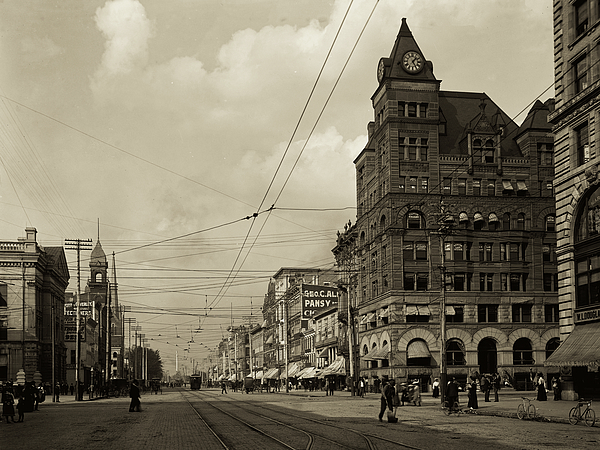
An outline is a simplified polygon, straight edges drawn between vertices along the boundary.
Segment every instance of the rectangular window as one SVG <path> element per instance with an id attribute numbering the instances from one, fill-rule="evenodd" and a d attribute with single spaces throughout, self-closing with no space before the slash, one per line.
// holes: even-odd
<path id="1" fill-rule="evenodd" d="M 587 31 L 589 19 L 588 0 L 580 0 L 575 3 L 575 15 L 576 35 L 579 36 Z"/>
<path id="2" fill-rule="evenodd" d="M 6 307 L 8 298 L 7 299 L 8 293 L 7 284 L 3 283 L 0 283 L 0 307 Z"/>
<path id="3" fill-rule="evenodd" d="M 465 281 L 465 274 L 460 273 L 462 274 L 454 274 L 454 281 L 453 285 L 454 291 L 463 291 L 468 290 Z"/>
<path id="4" fill-rule="evenodd" d="M 399 176 L 399 191 L 400 193 L 404 193 L 405 191 L 405 177 L 401 176 L 400 178 Z"/>
<path id="5" fill-rule="evenodd" d="M 408 117 L 417 117 L 417 104 L 412 102 L 410 103 L 408 103 Z"/>
<path id="6" fill-rule="evenodd" d="M 403 252 L 404 260 L 407 261 L 411 261 L 415 259 L 414 254 L 414 243 L 412 242 L 404 242 L 403 248 Z"/>
<path id="7" fill-rule="evenodd" d="M 491 179 L 487 181 L 487 196 L 495 196 L 495 190 L 496 188 L 495 183 L 496 185 L 495 180 Z"/>
<path id="8" fill-rule="evenodd" d="M 76 350 L 72 349 L 70 355 L 70 364 L 76 364 Z"/>
<path id="9" fill-rule="evenodd" d="M 559 306 L 557 305 L 545 305 L 545 322 L 550 323 L 560 322 L 559 321 Z"/>
<path id="10" fill-rule="evenodd" d="M 498 322 L 498 305 L 492 304 L 479 304 L 478 307 L 478 322 Z"/>
<path id="11" fill-rule="evenodd" d="M 427 246 L 427 242 L 416 242 L 415 248 L 415 252 L 416 260 L 427 260 L 428 258 Z"/>
<path id="12" fill-rule="evenodd" d="M 417 177 L 409 177 L 407 194 L 408 193 L 416 193 L 417 191 Z"/>
<path id="13" fill-rule="evenodd" d="M 466 179 L 462 178 L 460 178 L 457 183 L 458 195 L 466 195 Z"/>
<path id="14" fill-rule="evenodd" d="M 587 122 L 575 130 L 576 137 L 577 155 L 577 165 L 582 165 L 588 162 L 590 158 L 589 134 L 589 130 Z"/>
<path id="15" fill-rule="evenodd" d="M 493 291 L 493 274 L 489 273 L 480 273 L 480 291 Z"/>
<path id="16" fill-rule="evenodd" d="M 518 323 L 522 322 L 523 323 L 532 323 L 532 305 L 512 305 L 512 322 Z"/>
<path id="17" fill-rule="evenodd" d="M 428 193 L 428 178 L 422 177 L 420 179 L 421 182 L 420 187 L 421 185 L 420 193 Z"/>
<path id="18" fill-rule="evenodd" d="M 476 196 L 480 196 L 481 194 L 481 180 L 479 179 L 473 179 L 473 195 Z"/>
<path id="19" fill-rule="evenodd" d="M 465 245 L 462 243 L 454 243 L 453 246 L 453 260 L 456 261 L 461 261 L 465 260 L 464 255 L 464 249 Z"/>
<path id="20" fill-rule="evenodd" d="M 398 116 L 403 117 L 405 116 L 405 102 L 401 101 L 398 101 Z"/>
<path id="21" fill-rule="evenodd" d="M 558 290 L 558 279 L 557 274 L 553 273 L 544 273 L 543 278 L 543 288 L 545 292 L 557 292 Z"/>
<path id="22" fill-rule="evenodd" d="M 409 138 L 408 157 L 409 160 L 413 160 L 413 161 L 417 159 L 417 139 L 415 138 Z"/>
<path id="23" fill-rule="evenodd" d="M 427 103 L 422 103 L 420 104 L 419 105 L 419 117 L 422 118 L 426 118 L 427 116 L 427 107 L 428 107 Z"/>
<path id="24" fill-rule="evenodd" d="M 417 278 L 416 283 L 417 291 L 426 291 L 428 288 L 428 274 L 426 273 L 417 273 Z"/>
<path id="25" fill-rule="evenodd" d="M 415 290 L 415 275 L 414 273 L 406 272 L 404 275 L 404 290 L 413 291 Z"/>
<path id="26" fill-rule="evenodd" d="M 520 248 L 519 244 L 513 243 L 509 244 L 508 244 L 510 248 L 510 261 L 519 261 L 520 259 Z"/>
<path id="27" fill-rule="evenodd" d="M 442 194 L 445 195 L 451 195 L 451 178 L 445 178 L 443 179 Z"/>
<path id="28" fill-rule="evenodd" d="M 451 323 L 463 323 L 464 321 L 464 307 L 462 306 L 447 306 L 446 315 L 446 322 Z M 449 312 L 452 313 L 452 312 L 455 314 L 449 314 Z"/>
<path id="29" fill-rule="evenodd" d="M 419 151 L 419 159 L 422 161 L 427 161 L 428 157 L 428 139 L 426 138 L 421 138 L 421 145 Z"/>

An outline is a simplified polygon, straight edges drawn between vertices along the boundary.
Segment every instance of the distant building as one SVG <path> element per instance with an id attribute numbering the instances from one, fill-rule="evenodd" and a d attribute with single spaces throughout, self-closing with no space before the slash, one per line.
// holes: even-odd
<path id="1" fill-rule="evenodd" d="M 556 108 L 549 119 L 554 127 L 554 160 L 556 176 L 554 183 L 557 215 L 557 240 L 561 345 L 547 362 L 548 370 L 559 371 L 563 381 L 563 399 L 591 398 L 600 395 L 600 158 L 600 130 L 598 123 L 600 116 L 600 30 L 597 26 L 600 18 L 599 4 L 594 0 L 554 0 L 554 61 Z"/>
<path id="2" fill-rule="evenodd" d="M 69 273 L 63 247 L 43 247 L 37 243 L 37 230 L 33 228 L 25 228 L 26 237 L 13 241 L 0 241 L 0 380 L 4 382 L 10 380 L 17 381 L 17 374 L 22 368 L 25 372 L 26 381 L 33 381 L 51 384 L 53 380 L 52 370 L 54 365 L 54 381 L 64 381 L 66 376 L 65 359 L 66 355 L 63 334 L 63 311 L 65 299 L 65 293 L 69 280 Z"/>
<path id="3" fill-rule="evenodd" d="M 555 216 L 552 155 L 553 137 L 546 117 L 554 110 L 554 101 L 536 102 L 520 127 L 485 93 L 450 92 L 441 90 L 441 81 L 435 77 L 432 62 L 425 59 L 404 18 L 389 57 L 381 58 L 376 69 L 378 85 L 372 97 L 374 120 L 368 124 L 368 143 L 354 161 L 356 169 L 357 224 L 347 226 L 333 249 L 358 329 L 355 351 L 359 354 L 358 375 L 369 378 L 369 384 L 386 377 L 420 382 L 425 391 L 440 372 L 442 354 L 447 373 L 464 382 L 470 373 L 497 373 L 520 389 L 530 388 L 533 372 L 547 372 L 543 361 L 559 345 Z M 446 323 L 444 340 L 442 333 L 442 318 Z"/>

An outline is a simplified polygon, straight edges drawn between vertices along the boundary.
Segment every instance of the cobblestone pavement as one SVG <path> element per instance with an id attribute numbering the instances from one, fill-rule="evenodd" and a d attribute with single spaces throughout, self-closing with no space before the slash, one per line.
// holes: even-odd
<path id="1" fill-rule="evenodd" d="M 143 411 L 139 413 L 128 413 L 129 398 L 117 398 L 77 401 L 70 397 L 62 397 L 60 403 L 52 403 L 51 398 L 40 406 L 40 411 L 26 413 L 24 423 L 10 424 L 0 423 L 0 449 L 16 450 L 33 448 L 43 450 L 62 449 L 66 450 L 87 448 L 147 450 L 162 449 L 210 449 L 219 448 L 217 442 L 191 410 L 178 391 L 165 389 L 163 394 L 153 395 L 147 393 L 142 396 Z M 338 392 L 328 398 L 324 392 L 306 392 L 301 390 L 292 392 L 242 394 L 229 392 L 228 396 L 240 399 L 250 398 L 301 411 L 314 412 L 322 416 L 334 418 L 351 418 L 356 422 L 376 427 L 392 425 L 378 422 L 376 418 L 379 402 L 379 394 L 369 394 L 364 398 L 353 397 L 347 392 Z M 509 421 L 505 427 L 516 429 L 527 424 L 516 419 L 516 411 L 522 395 L 534 398 L 534 392 L 518 392 L 506 390 L 501 393 L 499 403 L 486 403 L 480 394 L 478 415 L 487 416 L 493 422 L 493 416 L 514 418 L 515 422 Z M 424 394 L 422 398 L 422 407 L 406 406 L 398 410 L 401 421 L 410 418 L 419 428 L 427 424 L 428 418 L 436 417 L 434 422 L 446 423 L 440 410 L 440 401 Z M 575 402 L 549 400 L 545 402 L 532 401 L 545 422 L 568 423 L 568 412 Z M 574 436 L 583 435 L 592 446 L 600 444 L 600 422 L 587 431 L 585 425 L 567 426 L 566 430 Z M 552 441 L 552 424 L 538 423 L 538 429 L 549 433 L 547 440 Z M 459 432 L 467 434 L 463 429 L 468 422 L 464 419 Z M 461 394 L 461 402 L 466 402 L 466 394 Z M 479 424 L 483 427 L 483 417 L 479 417 Z M 217 395 L 221 390 L 213 390 Z"/>

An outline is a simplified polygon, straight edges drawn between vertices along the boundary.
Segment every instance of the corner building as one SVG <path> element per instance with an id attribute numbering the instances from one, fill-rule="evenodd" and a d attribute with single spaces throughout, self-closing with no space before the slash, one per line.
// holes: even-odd
<path id="1" fill-rule="evenodd" d="M 549 369 L 560 370 L 563 381 L 563 399 L 572 400 L 582 397 L 588 398 L 600 396 L 600 186 L 599 163 L 600 73 L 600 3 L 596 0 L 556 0 L 552 2 L 554 10 L 554 57 L 556 108 L 549 118 L 555 135 L 555 180 L 557 223 L 557 242 L 561 345 L 547 362 Z"/>
<path id="2" fill-rule="evenodd" d="M 441 81 L 435 77 L 432 62 L 425 59 L 404 18 L 389 58 L 381 58 L 376 69 L 378 85 L 373 96 L 374 121 L 368 124 L 368 144 L 355 160 L 358 222 L 339 237 L 334 254 L 351 254 L 357 266 L 349 292 L 356 316 L 359 375 L 368 378 L 370 386 L 387 377 L 412 382 L 418 380 L 426 393 L 433 379 L 440 376 L 441 355 L 445 354 L 448 375 L 463 383 L 471 373 L 497 373 L 518 389 L 531 388 L 532 374 L 539 372 L 551 377 L 543 363 L 559 344 L 555 220 L 552 155 L 553 139 L 547 117 L 554 107 L 554 101 L 536 102 L 520 127 L 484 93 L 450 92 L 440 90 Z M 441 325 L 442 313 L 447 323 L 444 340 Z M 344 243 L 354 246 L 349 252 L 338 247 Z M 344 239 L 349 232 L 357 239 Z M 440 308 L 445 297 L 445 312 Z M 446 341 L 445 353 L 440 344 Z"/>

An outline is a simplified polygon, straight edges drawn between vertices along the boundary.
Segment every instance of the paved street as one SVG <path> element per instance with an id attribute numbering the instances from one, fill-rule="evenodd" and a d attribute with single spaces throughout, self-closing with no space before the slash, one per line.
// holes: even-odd
<path id="1" fill-rule="evenodd" d="M 499 403 L 485 403 L 480 395 L 480 408 L 477 415 L 445 416 L 440 409 L 439 401 L 423 395 L 423 407 L 407 406 L 399 409 L 399 424 L 380 423 L 377 419 L 379 396 L 371 393 L 364 398 L 352 397 L 346 392 L 338 392 L 332 397 L 320 392 L 293 391 L 289 392 L 243 394 L 238 392 L 220 396 L 220 390 L 204 390 L 198 393 L 218 402 L 234 402 L 241 406 L 245 402 L 284 409 L 294 413 L 308 413 L 328 421 L 365 432 L 379 433 L 389 438 L 421 449 L 438 448 L 470 448 L 474 445 L 481 446 L 483 437 L 493 448 L 512 448 L 529 449 L 566 448 L 579 449 L 596 448 L 600 442 L 600 423 L 591 428 L 581 424 L 574 426 L 567 423 L 568 412 L 575 402 L 560 401 L 534 402 L 543 419 L 535 421 L 516 420 L 516 410 L 523 393 L 533 398 L 534 392 L 520 393 L 506 390 L 502 391 Z M 181 392 L 187 395 L 191 391 L 166 389 L 162 395 L 144 394 L 142 398 L 143 411 L 139 413 L 128 413 L 129 398 L 86 400 L 76 403 L 72 397 L 62 397 L 60 403 L 44 402 L 37 412 L 27 413 L 23 424 L 0 424 L 0 449 L 76 449 L 89 448 L 118 449 L 207 449 L 222 448 L 184 400 Z M 448 442 L 441 442 L 442 435 Z M 467 400 L 464 394 L 460 400 Z"/>

